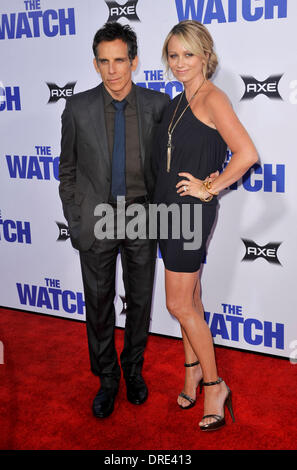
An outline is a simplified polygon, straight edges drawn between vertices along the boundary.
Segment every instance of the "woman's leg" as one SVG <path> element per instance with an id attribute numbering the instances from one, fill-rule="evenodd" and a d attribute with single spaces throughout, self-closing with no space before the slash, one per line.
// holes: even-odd
<path id="1" fill-rule="evenodd" d="M 192 273 L 176 273 L 165 269 L 166 302 L 169 312 L 176 317 L 179 321 L 186 337 L 190 346 L 200 362 L 203 375 L 204 382 L 209 382 L 216 381 L 218 377 L 215 358 L 212 336 L 208 326 L 202 315 L 198 314 L 193 302 L 193 298 L 197 282 L 198 272 Z M 223 415 L 224 402 L 227 395 L 227 389 L 225 383 L 223 382 L 212 387 L 205 387 L 204 415 L 215 414 Z M 205 424 L 213 422 L 214 418 L 206 418 L 202 420 L 201 424 Z"/>
<path id="2" fill-rule="evenodd" d="M 202 371 L 200 363 L 199 365 L 192 367 L 185 367 L 185 381 L 183 391 L 184 393 L 194 399 L 196 399 L 196 392 L 198 384 L 202 377 Z M 185 362 L 189 364 L 196 362 L 198 359 L 189 341 L 184 329 L 181 325 L 181 330 L 182 334 L 184 350 L 185 354 Z M 202 304 L 200 297 L 200 280 L 197 275 L 197 280 L 196 285 L 194 290 L 193 301 L 194 307 L 197 313 L 203 317 L 204 317 L 204 312 Z M 189 405 L 189 401 L 185 399 L 180 396 L 178 396 L 177 402 L 181 407 L 185 407 Z"/>

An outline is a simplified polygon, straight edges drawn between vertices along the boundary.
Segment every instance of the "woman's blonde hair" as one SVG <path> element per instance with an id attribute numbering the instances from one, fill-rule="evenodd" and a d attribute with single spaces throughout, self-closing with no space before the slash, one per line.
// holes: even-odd
<path id="1" fill-rule="evenodd" d="M 195 55 L 202 57 L 204 65 L 203 68 L 203 74 L 206 79 L 211 78 L 214 73 L 218 63 L 217 56 L 213 49 L 214 45 L 213 40 L 209 32 L 204 25 L 197 21 L 193 20 L 185 20 L 180 22 L 171 29 L 164 42 L 162 53 L 162 59 L 166 67 L 166 73 L 169 69 L 168 60 L 168 44 L 173 35 L 177 36 L 187 50 Z"/>

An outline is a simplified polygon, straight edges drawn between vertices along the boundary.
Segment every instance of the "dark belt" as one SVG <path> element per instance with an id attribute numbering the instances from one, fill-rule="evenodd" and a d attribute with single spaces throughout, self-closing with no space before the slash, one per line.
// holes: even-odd
<path id="1" fill-rule="evenodd" d="M 149 201 L 149 200 L 148 196 L 144 195 L 146 196 L 141 196 L 133 198 L 126 198 L 125 201 L 125 205 L 126 207 L 132 204 L 136 203 L 141 204 L 148 203 Z M 108 201 L 108 205 L 109 204 L 114 207 L 118 206 L 116 201 Z"/>

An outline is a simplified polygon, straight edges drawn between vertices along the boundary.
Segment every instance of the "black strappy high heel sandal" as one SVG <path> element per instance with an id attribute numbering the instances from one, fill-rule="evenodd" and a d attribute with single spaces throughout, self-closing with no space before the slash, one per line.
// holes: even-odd
<path id="1" fill-rule="evenodd" d="M 187 406 L 183 406 L 179 404 L 178 405 L 183 409 L 188 409 L 192 408 L 195 404 L 196 403 L 196 399 L 194 399 L 188 395 L 183 392 L 182 392 L 178 395 L 181 397 L 187 400 L 190 404 Z M 197 361 L 193 363 L 185 363 L 184 366 L 187 367 L 192 367 L 197 365 L 201 363 L 198 361 Z M 202 392 L 203 377 L 199 382 L 197 388 L 199 385 L 200 389 L 200 395 Z"/>
<path id="2" fill-rule="evenodd" d="M 218 415 L 214 414 L 209 415 L 205 415 L 202 419 L 207 418 L 213 418 L 217 421 L 212 422 L 212 423 L 199 426 L 202 431 L 213 431 L 218 429 L 225 425 L 225 410 L 223 416 Z M 233 422 L 235 422 L 235 421 L 232 404 L 231 391 L 227 385 L 226 385 L 228 392 L 228 394 L 224 402 L 223 409 L 224 407 L 224 410 L 226 405 L 228 409 L 232 418 Z M 219 384 L 224 381 L 223 380 L 222 378 L 218 378 L 218 380 L 214 382 L 206 382 L 208 383 L 203 382 L 202 386 L 210 386 Z"/>

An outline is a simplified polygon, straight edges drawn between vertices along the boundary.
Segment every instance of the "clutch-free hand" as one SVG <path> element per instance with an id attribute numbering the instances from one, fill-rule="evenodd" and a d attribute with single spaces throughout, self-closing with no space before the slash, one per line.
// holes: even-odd
<path id="1" fill-rule="evenodd" d="M 206 200 L 210 197 L 210 193 L 206 189 L 203 183 L 203 181 L 186 172 L 182 172 L 178 174 L 184 178 L 176 184 L 177 192 L 182 196 L 186 196 L 190 195 L 191 196 L 196 197 L 202 200 Z"/>

